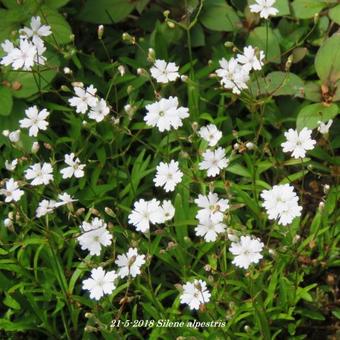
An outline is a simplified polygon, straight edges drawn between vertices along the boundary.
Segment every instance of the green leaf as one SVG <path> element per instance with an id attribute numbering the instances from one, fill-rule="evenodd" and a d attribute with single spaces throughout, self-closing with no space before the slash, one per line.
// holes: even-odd
<path id="1" fill-rule="evenodd" d="M 16 310 L 20 310 L 21 308 L 20 304 L 16 301 L 13 297 L 6 293 L 5 296 L 4 300 L 3 298 L 3 303 L 10 308 Z"/>
<path id="2" fill-rule="evenodd" d="M 265 79 L 261 78 L 252 82 L 250 86 L 253 94 L 257 96 L 262 95 L 268 95 L 279 96 L 286 95 L 297 96 L 301 96 L 301 92 L 303 88 L 304 84 L 301 78 L 293 73 L 287 73 L 279 71 L 275 71 L 268 74 Z"/>
<path id="3" fill-rule="evenodd" d="M 340 4 L 330 9 L 328 14 L 331 20 L 337 23 L 338 24 L 340 24 Z"/>
<path id="4" fill-rule="evenodd" d="M 340 79 L 340 34 L 337 33 L 325 41 L 318 51 L 316 55 L 315 62 L 315 68 L 318 75 L 320 79 L 324 82 L 327 80 L 331 81 L 333 83 Z"/>
<path id="5" fill-rule="evenodd" d="M 6 116 L 10 114 L 13 106 L 13 99 L 11 93 L 11 92 L 8 88 L 1 86 L 0 89 L 0 116 Z"/>
<path id="6" fill-rule="evenodd" d="M 283 16 L 288 15 L 290 14 L 289 3 L 288 5 L 288 0 L 276 0 L 275 4 L 275 8 L 278 9 L 279 13 L 278 12 L 277 16 Z"/>
<path id="7" fill-rule="evenodd" d="M 300 130 L 306 127 L 310 129 L 315 129 L 318 125 L 318 121 L 322 121 L 325 122 L 329 120 L 334 118 L 338 112 L 338 105 L 334 104 L 327 106 L 321 103 L 311 104 L 304 107 L 298 114 L 297 119 L 296 125 L 298 130 Z"/>
<path id="8" fill-rule="evenodd" d="M 214 31 L 220 31 L 229 32 L 237 30 L 241 26 L 239 18 L 233 8 L 227 4 L 224 0 L 208 0 L 205 1 L 203 10 L 200 16 L 200 20 L 203 25 L 207 28 Z"/>
<path id="9" fill-rule="evenodd" d="M 293 11 L 294 15 L 298 18 L 303 19 L 313 18 L 315 14 L 317 14 L 327 5 L 325 1 L 315 0 L 296 0 L 291 4 Z"/>
<path id="10" fill-rule="evenodd" d="M 88 22 L 102 24 L 109 24 L 116 23 L 122 21 L 132 12 L 135 7 L 134 3 L 124 0 L 99 0 L 95 1 L 91 0 L 87 0 L 78 17 L 80 19 Z"/>
<path id="11" fill-rule="evenodd" d="M 246 43 L 257 47 L 265 52 L 267 51 L 266 60 L 275 63 L 281 63 L 281 53 L 279 44 L 278 39 L 273 33 L 272 29 L 268 28 L 268 38 L 267 35 L 267 28 L 262 26 L 254 29 L 250 34 Z"/>

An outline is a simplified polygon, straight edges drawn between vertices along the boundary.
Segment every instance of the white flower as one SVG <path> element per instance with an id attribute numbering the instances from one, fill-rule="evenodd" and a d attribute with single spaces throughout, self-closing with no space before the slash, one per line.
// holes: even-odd
<path id="1" fill-rule="evenodd" d="M 91 270 L 91 277 L 83 281 L 82 289 L 90 291 L 90 298 L 93 299 L 98 300 L 105 295 L 110 295 L 116 287 L 115 282 L 118 277 L 115 271 L 111 271 L 105 272 L 102 267 L 98 267 Z"/>
<path id="2" fill-rule="evenodd" d="M 227 167 L 228 165 L 228 161 L 225 157 L 225 152 L 223 148 L 220 147 L 214 151 L 209 149 L 203 153 L 203 159 L 204 160 L 199 163 L 199 169 L 202 170 L 207 170 L 207 174 L 209 177 L 213 177 L 219 174 L 221 170 Z"/>
<path id="3" fill-rule="evenodd" d="M 136 248 L 129 248 L 129 249 L 127 253 L 122 255 L 118 255 L 116 260 L 115 261 L 119 268 L 118 271 L 118 275 L 121 279 L 127 276 L 135 277 L 141 273 L 140 268 L 145 262 L 145 255 L 139 255 Z"/>
<path id="4" fill-rule="evenodd" d="M 155 178 L 153 180 L 155 184 L 155 186 L 160 187 L 164 186 L 164 190 L 167 192 L 172 191 L 174 191 L 176 185 L 181 182 L 183 174 L 179 169 L 179 165 L 177 161 L 171 160 L 170 163 L 166 163 L 160 162 L 156 169 L 157 171 Z"/>
<path id="5" fill-rule="evenodd" d="M 179 77 L 178 69 L 179 69 L 177 65 L 175 63 L 171 62 L 167 63 L 166 61 L 157 59 L 154 64 L 154 66 L 150 68 L 150 70 L 152 77 L 156 79 L 158 83 L 166 83 L 174 81 Z"/>
<path id="6" fill-rule="evenodd" d="M 143 200 L 145 199 L 141 199 L 134 203 L 134 210 L 130 213 L 128 217 L 129 223 L 135 226 L 137 231 L 145 232 L 149 231 L 150 227 L 150 223 L 154 224 L 163 223 L 164 221 L 164 217 L 163 210 L 161 206 L 159 201 L 155 199 L 148 201 Z"/>
<path id="7" fill-rule="evenodd" d="M 250 7 L 250 11 L 254 13 L 260 13 L 260 17 L 263 18 L 268 19 L 269 16 L 275 16 L 277 15 L 279 11 L 275 7 L 271 7 L 275 4 L 276 0 L 255 0 L 256 3 L 255 4 L 248 6 Z"/>
<path id="8" fill-rule="evenodd" d="M 229 250 L 235 257 L 232 262 L 235 266 L 242 268 L 247 269 L 251 263 L 258 263 L 263 257 L 261 253 L 263 249 L 264 245 L 259 239 L 248 236 L 242 236 L 238 242 L 232 242 Z"/>
<path id="9" fill-rule="evenodd" d="M 283 152 L 292 152 L 292 156 L 297 159 L 298 158 L 305 158 L 307 150 L 312 150 L 317 142 L 311 138 L 312 130 L 310 130 L 305 127 L 299 132 L 296 130 L 290 129 L 284 133 L 287 141 L 281 144 L 283 148 Z"/>
<path id="10" fill-rule="evenodd" d="M 327 123 L 321 122 L 323 121 L 318 121 L 318 126 L 317 130 L 322 134 L 325 135 L 329 133 L 329 130 L 333 122 L 333 121 L 331 118 Z"/>
<path id="11" fill-rule="evenodd" d="M 246 46 L 248 47 L 244 47 L 243 54 L 237 54 L 237 62 L 244 65 L 244 67 L 248 69 L 249 71 L 253 69 L 254 70 L 261 70 L 263 65 L 263 60 L 265 56 L 263 51 L 262 50 L 258 51 L 258 55 L 255 49 L 251 46 Z"/>
<path id="12" fill-rule="evenodd" d="M 225 231 L 226 225 L 220 222 L 211 220 L 210 217 L 206 216 L 202 218 L 201 218 L 198 225 L 195 229 L 196 235 L 199 236 L 203 236 L 205 240 L 205 241 L 210 242 L 216 241 L 217 237 L 219 233 L 223 233 Z"/>
<path id="13" fill-rule="evenodd" d="M 40 163 L 35 163 L 37 164 L 32 165 L 26 170 L 25 171 L 25 178 L 28 180 L 32 180 L 31 185 L 35 186 L 43 184 L 45 185 L 49 184 L 49 182 L 53 181 L 53 169 L 51 164 L 49 163 L 43 163 L 42 167 Z"/>
<path id="14" fill-rule="evenodd" d="M 56 202 L 53 200 L 47 200 L 45 199 L 40 202 L 38 207 L 36 210 L 36 217 L 39 218 L 54 211 L 54 210 L 56 206 Z"/>
<path id="15" fill-rule="evenodd" d="M 73 107 L 76 107 L 76 112 L 84 114 L 88 110 L 89 106 L 94 107 L 96 104 L 98 99 L 97 99 L 96 95 L 97 89 L 92 85 L 91 85 L 85 89 L 76 86 L 74 89 L 76 96 L 73 97 L 68 100 L 70 105 Z"/>
<path id="16" fill-rule="evenodd" d="M 249 80 L 249 69 L 238 63 L 236 59 L 232 58 L 228 61 L 223 57 L 219 62 L 221 68 L 216 70 L 217 76 L 221 78 L 220 81 L 223 86 L 227 89 L 232 89 L 232 92 L 236 94 L 240 94 L 242 90 L 248 88 L 247 83 Z"/>
<path id="17" fill-rule="evenodd" d="M 32 43 L 26 39 L 20 39 L 18 48 L 16 47 L 8 41 L 6 41 L 1 45 L 4 50 L 7 54 L 2 58 L 0 63 L 6 66 L 11 65 L 14 70 L 18 70 L 21 69 L 29 71 L 31 70 L 35 63 L 36 56 L 37 52 L 37 47 Z"/>
<path id="18" fill-rule="evenodd" d="M 84 176 L 84 172 L 83 170 L 85 166 L 85 164 L 80 164 L 80 162 L 79 158 L 75 158 L 75 153 L 70 153 L 72 154 L 65 154 L 65 163 L 70 166 L 65 168 L 60 171 L 62 175 L 63 179 L 71 178 L 73 176 L 77 178 L 80 178 Z"/>
<path id="19" fill-rule="evenodd" d="M 222 137 L 222 133 L 221 131 L 217 129 L 216 125 L 212 124 L 209 124 L 209 125 L 201 127 L 199 131 L 198 132 L 199 136 L 209 143 L 207 144 L 212 147 L 215 146 Z"/>
<path id="20" fill-rule="evenodd" d="M 21 131 L 19 130 L 14 130 L 16 131 L 9 132 L 8 139 L 9 137 L 9 139 L 12 143 L 16 143 L 19 142 L 20 138 Z"/>
<path id="21" fill-rule="evenodd" d="M 175 213 L 175 209 L 171 202 L 172 201 L 166 200 L 165 199 L 162 203 L 163 217 L 164 222 L 170 220 L 174 217 Z"/>
<path id="22" fill-rule="evenodd" d="M 291 223 L 295 217 L 301 216 L 302 207 L 298 205 L 298 198 L 295 192 L 293 187 L 288 184 L 281 185 L 276 185 L 270 190 L 263 190 L 260 197 L 264 200 L 263 205 L 267 212 L 269 219 L 278 219 L 278 223 L 282 225 L 286 225 Z"/>
<path id="23" fill-rule="evenodd" d="M 37 106 L 32 106 L 25 110 L 25 114 L 27 118 L 25 118 L 19 121 L 21 129 L 22 128 L 28 128 L 29 130 L 29 135 L 32 136 L 36 137 L 38 135 L 38 131 L 41 130 L 46 130 L 49 123 L 46 120 L 50 113 L 45 109 L 44 109 L 39 112 Z"/>
<path id="24" fill-rule="evenodd" d="M 98 122 L 99 122 L 103 121 L 105 117 L 109 114 L 110 110 L 105 100 L 103 99 L 101 99 L 96 102 L 96 105 L 92 106 L 91 105 L 91 109 L 88 114 L 89 118 L 96 120 Z"/>
<path id="25" fill-rule="evenodd" d="M 33 17 L 31 18 L 30 27 L 23 27 L 25 28 L 19 30 L 20 34 L 25 36 L 28 38 L 32 39 L 32 40 L 34 44 L 38 44 L 42 42 L 41 37 L 45 37 L 50 35 L 51 33 L 52 35 L 51 28 L 49 25 L 42 25 L 41 23 L 41 19 L 38 15 L 37 17 Z"/>
<path id="26" fill-rule="evenodd" d="M 65 192 L 66 193 L 60 194 L 58 196 L 59 201 L 57 202 L 56 202 L 55 206 L 57 207 L 69 204 L 78 200 L 72 198 L 69 194 Z"/>
<path id="27" fill-rule="evenodd" d="M 194 280 L 194 282 L 193 283 L 189 282 L 183 285 L 183 292 L 180 297 L 180 301 L 184 304 L 188 304 L 190 309 L 194 310 L 198 310 L 200 306 L 210 301 L 210 299 L 211 295 L 207 288 L 206 282 L 205 282 L 201 280 Z"/>
<path id="28" fill-rule="evenodd" d="M 19 187 L 18 182 L 14 181 L 12 178 L 5 182 L 5 189 L 0 189 L 0 194 L 5 196 L 5 202 L 8 203 L 14 201 L 19 201 L 24 193 L 24 191 L 20 190 Z"/>
<path id="29" fill-rule="evenodd" d="M 189 112 L 188 108 L 182 107 L 178 107 L 179 103 L 177 97 L 169 97 L 168 99 L 162 98 L 161 100 L 146 106 L 147 112 L 146 116 L 143 118 L 146 124 L 153 127 L 157 126 L 160 132 L 169 131 L 173 126 L 174 130 L 183 125 L 182 120 L 185 118 L 189 117 Z"/>
<path id="30" fill-rule="evenodd" d="M 104 220 L 100 219 L 96 217 L 92 221 L 91 223 L 84 221 L 81 226 L 82 235 L 77 238 L 80 244 L 82 250 L 89 250 L 90 255 L 100 255 L 100 253 L 102 246 L 108 246 L 111 244 L 112 236 L 107 229 L 107 225 Z"/>
<path id="31" fill-rule="evenodd" d="M 223 214 L 229 207 L 229 203 L 228 199 L 220 199 L 216 193 L 208 192 L 210 193 L 206 196 L 200 194 L 196 200 L 195 198 L 195 202 L 200 209 L 195 217 L 200 221 L 205 220 L 208 218 L 215 222 L 219 222 L 223 220 Z"/>
<path id="32" fill-rule="evenodd" d="M 18 163 L 18 161 L 19 160 L 15 159 L 14 160 L 10 162 L 11 161 L 6 160 L 5 162 L 5 166 L 6 170 L 10 171 L 14 171 L 15 170 Z"/>

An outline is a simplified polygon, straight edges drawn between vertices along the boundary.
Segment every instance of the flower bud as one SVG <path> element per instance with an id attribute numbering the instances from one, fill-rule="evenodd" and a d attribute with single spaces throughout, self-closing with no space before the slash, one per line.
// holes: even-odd
<path id="1" fill-rule="evenodd" d="M 172 29 L 175 28 L 175 23 L 171 21 L 167 21 L 167 23 L 168 27 Z"/>
<path id="2" fill-rule="evenodd" d="M 3 223 L 4 223 L 4 226 L 8 228 L 14 227 L 13 226 L 13 222 L 10 218 L 6 218 Z"/>
<path id="3" fill-rule="evenodd" d="M 255 145 L 251 142 L 247 142 L 246 144 L 246 148 L 249 150 L 253 150 L 255 147 Z"/>
<path id="4" fill-rule="evenodd" d="M 188 76 L 184 75 L 181 75 L 180 77 L 181 81 L 186 82 L 188 80 Z"/>
<path id="5" fill-rule="evenodd" d="M 68 67 L 64 67 L 63 71 L 65 75 L 70 75 L 74 72 Z"/>
<path id="6" fill-rule="evenodd" d="M 118 70 L 121 76 L 124 76 L 126 72 L 125 67 L 123 65 L 119 65 L 118 68 Z"/>
<path id="7" fill-rule="evenodd" d="M 238 150 L 240 146 L 239 143 L 235 143 L 233 146 L 234 151 L 235 150 Z"/>
<path id="8" fill-rule="evenodd" d="M 40 148 L 39 142 L 33 142 L 31 149 L 31 152 L 34 154 L 38 152 Z"/>
<path id="9" fill-rule="evenodd" d="M 97 29 L 97 33 L 99 41 L 100 39 L 101 41 L 104 33 L 104 27 L 103 25 L 99 25 Z"/>
<path id="10" fill-rule="evenodd" d="M 330 189 L 330 185 L 326 184 L 323 186 L 323 190 L 326 195 L 328 193 Z"/>
<path id="11" fill-rule="evenodd" d="M 4 137 L 8 137 L 10 133 L 10 131 L 8 130 L 3 130 L 2 133 Z"/>
<path id="12" fill-rule="evenodd" d="M 149 48 L 148 51 L 148 55 L 147 60 L 152 63 L 155 61 L 155 50 L 153 48 Z"/>

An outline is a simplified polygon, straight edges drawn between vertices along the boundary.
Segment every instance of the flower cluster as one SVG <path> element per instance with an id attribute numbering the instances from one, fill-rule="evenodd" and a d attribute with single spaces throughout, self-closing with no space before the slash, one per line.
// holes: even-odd
<path id="1" fill-rule="evenodd" d="M 76 108 L 76 113 L 87 114 L 89 118 L 96 121 L 96 122 L 100 122 L 104 120 L 106 116 L 110 113 L 110 109 L 107 103 L 104 99 L 97 96 L 97 90 L 92 84 L 86 88 L 84 88 L 82 83 L 78 83 L 74 87 L 74 91 L 76 95 L 68 100 L 70 105 Z"/>
<path id="2" fill-rule="evenodd" d="M 246 46 L 243 51 L 243 54 L 237 54 L 236 59 L 232 58 L 228 61 L 223 57 L 219 62 L 220 68 L 216 70 L 216 75 L 220 78 L 220 82 L 223 87 L 227 89 L 231 89 L 233 93 L 238 94 L 243 90 L 248 88 L 247 82 L 249 81 L 250 77 L 250 72 L 253 70 L 257 71 L 262 69 L 263 65 L 263 60 L 265 56 L 263 51 L 255 49 L 251 46 Z"/>
<path id="3" fill-rule="evenodd" d="M 15 46 L 11 41 L 7 40 L 0 45 L 6 54 L 6 55 L 2 57 L 0 63 L 6 66 L 11 66 L 15 70 L 21 70 L 30 71 L 36 65 L 44 65 L 46 61 L 45 55 L 43 55 L 46 50 L 44 42 L 42 38 L 46 37 L 52 34 L 50 25 L 42 25 L 40 17 L 36 17 L 32 17 L 30 27 L 25 27 L 19 31 L 19 39 Z"/>

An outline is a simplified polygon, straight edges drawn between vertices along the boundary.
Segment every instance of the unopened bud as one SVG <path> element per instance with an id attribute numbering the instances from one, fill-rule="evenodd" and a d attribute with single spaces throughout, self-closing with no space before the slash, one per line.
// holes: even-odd
<path id="1" fill-rule="evenodd" d="M 31 149 L 31 152 L 34 154 L 38 152 L 40 148 L 39 142 L 33 142 Z"/>
<path id="2" fill-rule="evenodd" d="M 147 60 L 152 63 L 155 61 L 155 50 L 153 48 L 149 48 L 148 51 L 148 55 Z"/>
<path id="3" fill-rule="evenodd" d="M 168 27 L 172 29 L 175 28 L 175 23 L 171 21 L 167 21 L 167 23 Z"/>
<path id="4" fill-rule="evenodd" d="M 234 151 L 235 150 L 238 150 L 240 146 L 239 143 L 235 143 L 233 146 Z"/>
<path id="5" fill-rule="evenodd" d="M 188 76 L 184 75 L 181 75 L 180 77 L 181 81 L 186 82 L 188 80 Z"/>
<path id="6" fill-rule="evenodd" d="M 104 27 L 103 25 L 99 25 L 97 29 L 97 33 L 99 41 L 100 39 L 101 41 L 104 33 Z"/>
<path id="7" fill-rule="evenodd" d="M 104 210 L 106 214 L 112 217 L 115 217 L 115 215 L 112 209 L 108 207 L 105 207 Z"/>
<path id="8" fill-rule="evenodd" d="M 315 13 L 313 20 L 314 18 L 314 24 L 316 24 L 319 20 L 319 13 Z"/>
<path id="9" fill-rule="evenodd" d="M 191 125 L 193 130 L 196 131 L 197 131 L 197 130 L 199 126 L 198 122 L 194 121 L 196 122 L 191 123 L 193 124 Z"/>
<path id="10" fill-rule="evenodd" d="M 10 131 L 8 130 L 3 130 L 2 133 L 4 137 L 8 137 L 10 133 Z"/>
<path id="11" fill-rule="evenodd" d="M 13 226 L 13 222 L 10 218 L 6 218 L 3 223 L 4 223 L 4 226 L 8 228 L 14 227 Z"/>
<path id="12" fill-rule="evenodd" d="M 256 147 L 255 146 L 252 142 L 247 142 L 246 144 L 246 148 L 250 150 L 252 150 Z"/>
<path id="13" fill-rule="evenodd" d="M 78 87 L 83 88 L 84 87 L 84 83 L 82 82 L 73 82 L 70 84 L 74 87 Z"/>
<path id="14" fill-rule="evenodd" d="M 167 18 L 168 18 L 169 14 L 170 16 L 170 11 L 169 10 L 165 10 L 163 13 L 164 17 Z"/>
<path id="15" fill-rule="evenodd" d="M 330 185 L 326 184 L 323 186 L 323 190 L 326 195 L 328 193 L 330 189 Z"/>
<path id="16" fill-rule="evenodd" d="M 138 68 L 137 70 L 137 74 L 141 76 L 146 76 L 147 75 L 147 71 L 146 70 L 142 68 Z"/>
<path id="17" fill-rule="evenodd" d="M 123 65 L 119 65 L 118 68 L 118 70 L 121 76 L 124 76 L 126 72 L 125 67 Z"/>
<path id="18" fill-rule="evenodd" d="M 210 272 L 211 270 L 211 266 L 208 264 L 207 263 L 204 267 L 204 269 L 206 272 Z"/>
<path id="19" fill-rule="evenodd" d="M 136 42 L 135 37 L 132 36 L 126 32 L 122 34 L 122 40 L 132 44 L 135 44 Z"/>
<path id="20" fill-rule="evenodd" d="M 290 55 L 287 60 L 286 64 L 285 65 L 285 69 L 287 72 L 290 68 L 293 62 L 294 56 L 292 55 Z"/>
<path id="21" fill-rule="evenodd" d="M 234 46 L 234 43 L 230 41 L 226 41 L 224 44 L 225 47 L 229 48 Z"/>
<path id="22" fill-rule="evenodd" d="M 68 67 L 64 67 L 63 71 L 65 75 L 70 75 L 74 72 Z"/>
<path id="23" fill-rule="evenodd" d="M 319 209 L 322 210 L 324 208 L 325 204 L 322 200 L 319 204 Z"/>

